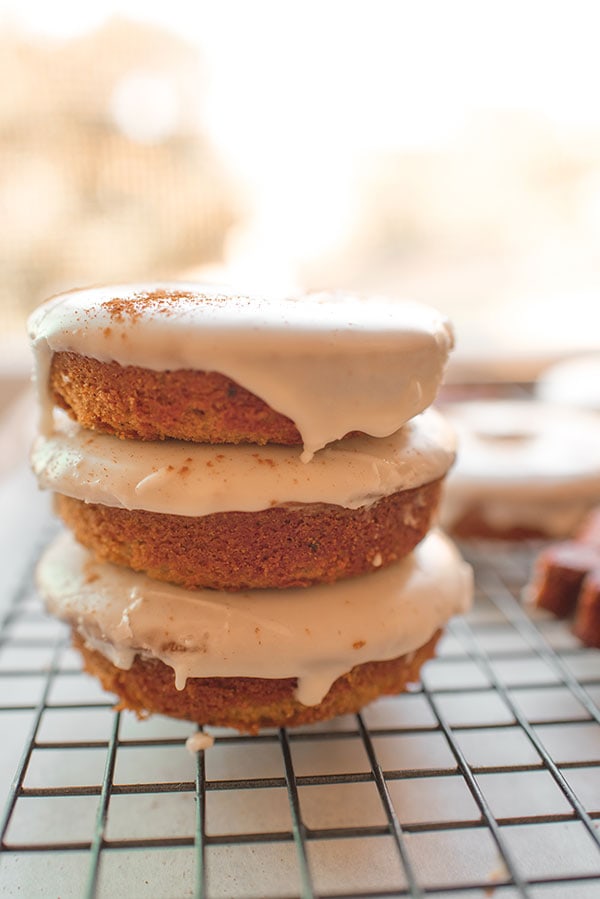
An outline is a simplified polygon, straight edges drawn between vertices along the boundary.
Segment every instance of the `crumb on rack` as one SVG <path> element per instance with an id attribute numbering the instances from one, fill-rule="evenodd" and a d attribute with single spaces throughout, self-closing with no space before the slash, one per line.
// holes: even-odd
<path id="1" fill-rule="evenodd" d="M 199 731 L 189 736 L 185 744 L 186 748 L 191 754 L 208 749 L 214 744 L 214 737 L 201 731 Z"/>

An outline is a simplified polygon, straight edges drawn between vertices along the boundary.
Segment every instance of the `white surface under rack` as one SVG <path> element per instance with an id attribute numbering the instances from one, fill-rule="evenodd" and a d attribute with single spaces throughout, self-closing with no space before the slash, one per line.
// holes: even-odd
<path id="1" fill-rule="evenodd" d="M 462 547 L 476 568 L 477 596 L 473 613 L 452 623 L 436 658 L 425 668 L 421 690 L 372 704 L 362 714 L 292 731 L 266 731 L 253 738 L 214 728 L 215 746 L 192 757 L 183 744 L 195 726 L 159 717 L 143 721 L 112 711 L 112 700 L 82 670 L 63 627 L 43 614 L 32 580 L 34 560 L 54 528 L 47 498 L 38 495 L 29 474 L 22 468 L 0 488 L 0 792 L 0 897 L 129 899 L 347 897 L 436 897 L 440 899 L 596 899 L 600 894 L 600 652 L 581 647 L 563 623 L 525 608 L 518 601 L 535 546 L 477 544 Z"/>

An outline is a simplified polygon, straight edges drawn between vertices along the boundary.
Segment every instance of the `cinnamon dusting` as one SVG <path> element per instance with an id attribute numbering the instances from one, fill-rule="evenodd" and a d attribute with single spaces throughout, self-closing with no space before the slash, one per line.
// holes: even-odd
<path id="1" fill-rule="evenodd" d="M 142 318 L 148 310 L 166 316 L 174 314 L 176 301 L 184 300 L 198 307 L 228 304 L 241 305 L 257 304 L 260 300 L 244 295 L 228 294 L 224 293 L 206 294 L 189 290 L 181 290 L 157 289 L 150 292 L 141 292 L 127 298 L 116 297 L 105 301 L 100 307 L 109 314 L 112 320 L 117 323 L 128 321 L 134 324 Z"/>

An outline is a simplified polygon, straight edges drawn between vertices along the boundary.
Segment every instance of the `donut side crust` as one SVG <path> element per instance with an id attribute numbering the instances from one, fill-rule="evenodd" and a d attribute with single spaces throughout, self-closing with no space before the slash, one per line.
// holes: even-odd
<path id="1" fill-rule="evenodd" d="M 259 512 L 232 512 L 193 517 L 123 509 L 83 502 L 60 494 L 55 495 L 56 511 L 81 544 L 92 550 L 98 559 L 141 571 L 158 580 L 170 582 L 191 589 L 206 587 L 227 590 L 298 587 L 359 575 L 390 564 L 407 555 L 428 532 L 438 506 L 443 478 L 422 486 L 390 495 L 369 506 L 353 510 L 327 504 L 273 507 Z"/>
<path id="2" fill-rule="evenodd" d="M 100 653 L 87 646 L 81 636 L 73 630 L 73 643 L 83 657 L 85 670 L 99 679 L 105 690 L 119 696 L 118 709 L 131 709 L 141 717 L 151 714 L 161 714 L 206 725 L 229 727 L 252 734 L 265 727 L 298 726 L 358 712 L 364 706 L 381 696 L 402 693 L 410 683 L 418 682 L 421 666 L 434 655 L 435 647 L 442 632 L 438 631 L 418 650 L 389 661 L 370 662 L 358 665 L 336 680 L 323 700 L 316 706 L 304 706 L 293 697 L 297 679 L 229 678 L 189 678 L 183 691 L 176 690 L 173 670 L 158 659 L 143 659 L 138 656 L 129 670 L 119 669 Z"/>
<path id="3" fill-rule="evenodd" d="M 49 390 L 54 403 L 62 408 L 84 428 L 112 434 L 123 439 L 158 440 L 170 438 L 201 443 L 237 443 L 299 445 L 303 442 L 296 427 L 290 419 L 274 410 L 258 397 L 223 374 L 192 370 L 156 371 L 135 366 L 123 366 L 116 362 L 103 362 L 71 352 L 57 352 L 52 357 L 49 378 Z"/>

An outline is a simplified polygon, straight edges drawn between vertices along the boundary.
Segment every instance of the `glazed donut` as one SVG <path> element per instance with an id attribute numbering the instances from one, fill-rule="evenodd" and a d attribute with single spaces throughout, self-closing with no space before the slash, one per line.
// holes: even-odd
<path id="1" fill-rule="evenodd" d="M 544 370 L 538 378 L 535 387 L 535 394 L 542 401 L 570 406 L 600 412 L 600 353 L 583 355 L 558 362 Z"/>
<path id="2" fill-rule="evenodd" d="M 443 477 L 454 460 L 454 436 L 440 415 L 430 408 L 389 438 L 358 437 L 336 442 L 321 450 L 309 465 L 301 462 L 298 448 L 205 445 L 174 441 L 156 443 L 125 440 L 85 430 L 65 418 L 51 436 L 39 435 L 32 453 L 32 464 L 41 486 L 56 492 L 56 510 L 77 537 L 100 558 L 145 572 L 156 578 L 187 586 L 226 589 L 302 586 L 360 574 L 404 557 L 426 535 L 437 509 Z"/>
<path id="3" fill-rule="evenodd" d="M 121 697 L 121 705 L 142 713 L 159 712 L 208 724 L 230 726 L 250 732 L 262 727 L 305 723 L 356 710 L 380 694 L 402 690 L 407 682 L 414 679 L 423 660 L 432 654 L 439 631 L 451 616 L 467 608 L 471 590 L 471 572 L 447 538 L 433 531 L 406 559 L 377 573 L 334 584 L 287 591 L 257 590 L 231 594 L 212 590 L 190 591 L 161 583 L 127 569 L 98 562 L 66 532 L 47 549 L 38 569 L 38 584 L 50 611 L 71 624 L 88 668 Z"/>
<path id="4" fill-rule="evenodd" d="M 441 520 L 448 531 L 462 537 L 482 537 L 515 539 L 527 537 L 560 537 L 572 534 L 590 509 L 600 501 L 600 419 L 591 413 L 532 400 L 496 400 L 487 402 L 463 402 L 444 406 L 444 413 L 456 431 L 459 451 L 457 463 L 446 483 Z"/>
<path id="5" fill-rule="evenodd" d="M 279 298 L 241 296 L 233 290 L 182 283 L 110 286 L 67 293 L 45 303 L 29 319 L 29 332 L 36 360 L 43 429 L 49 430 L 52 405 L 61 405 L 85 427 L 137 439 L 173 438 L 212 443 L 304 444 L 304 461 L 327 444 L 357 430 L 378 437 L 390 435 L 433 402 L 454 340 L 449 322 L 438 312 L 420 304 L 331 293 Z"/>

